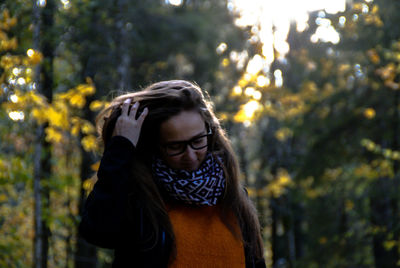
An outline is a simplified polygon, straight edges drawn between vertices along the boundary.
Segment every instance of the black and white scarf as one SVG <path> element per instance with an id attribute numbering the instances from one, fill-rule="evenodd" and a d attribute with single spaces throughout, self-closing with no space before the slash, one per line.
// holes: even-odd
<path id="1" fill-rule="evenodd" d="M 223 169 L 216 159 L 214 158 L 212 154 L 207 154 L 206 158 L 198 169 L 191 172 L 183 170 L 178 170 L 168 167 L 162 159 L 158 158 L 154 159 L 152 168 L 153 170 L 153 175 L 156 180 L 173 199 L 192 205 L 206 205 L 211 206 L 216 205 L 219 197 L 223 194 L 225 187 L 225 179 Z"/>

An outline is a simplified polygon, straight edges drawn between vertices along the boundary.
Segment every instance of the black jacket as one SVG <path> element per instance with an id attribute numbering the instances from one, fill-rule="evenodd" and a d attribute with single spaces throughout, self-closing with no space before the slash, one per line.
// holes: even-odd
<path id="1" fill-rule="evenodd" d="M 133 198 L 130 189 L 132 189 L 130 171 L 134 155 L 135 148 L 131 142 L 122 136 L 116 136 L 111 139 L 104 152 L 98 172 L 98 180 L 88 198 L 86 202 L 79 228 L 79 232 L 88 242 L 100 247 L 115 249 L 113 267 L 167 267 L 172 244 L 171 238 L 162 230 L 159 231 L 159 235 L 157 241 L 145 239 L 151 235 L 149 220 L 143 214 L 143 204 L 138 200 L 132 202 Z M 246 268 L 257 268 L 266 267 L 263 259 L 257 261 L 248 257 L 245 249 L 246 263 Z"/>

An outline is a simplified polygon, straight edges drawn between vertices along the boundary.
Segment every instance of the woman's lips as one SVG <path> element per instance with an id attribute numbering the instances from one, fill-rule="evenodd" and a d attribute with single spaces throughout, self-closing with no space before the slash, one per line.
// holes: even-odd
<path id="1" fill-rule="evenodd" d="M 185 162 L 187 163 L 182 163 L 181 166 L 183 169 L 192 171 L 197 169 L 198 167 L 198 163 L 196 162 Z"/>

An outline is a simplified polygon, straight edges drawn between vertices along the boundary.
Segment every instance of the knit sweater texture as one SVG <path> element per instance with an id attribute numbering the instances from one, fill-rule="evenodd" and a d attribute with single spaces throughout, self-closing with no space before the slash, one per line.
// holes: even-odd
<path id="1" fill-rule="evenodd" d="M 243 243 L 239 237 L 235 237 L 232 233 L 222 221 L 220 215 L 220 211 L 218 206 L 205 206 L 197 207 L 181 205 L 176 205 L 169 208 L 168 212 L 174 231 L 176 242 L 177 255 L 169 267 L 173 268 L 190 267 L 194 268 L 207 267 L 217 267 L 245 268 L 245 261 Z M 237 223 L 233 216 L 229 219 L 236 228 L 236 232 L 240 234 Z"/>

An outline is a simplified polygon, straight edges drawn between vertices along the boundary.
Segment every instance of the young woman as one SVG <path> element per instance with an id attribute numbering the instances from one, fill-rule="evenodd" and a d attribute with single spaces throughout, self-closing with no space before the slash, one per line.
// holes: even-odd
<path id="1" fill-rule="evenodd" d="M 206 100 L 200 88 L 196 85 L 186 81 L 174 80 L 155 83 L 141 91 L 122 95 L 113 100 L 111 104 L 100 113 L 97 122 L 105 148 L 97 176 L 98 180 L 88 198 L 80 226 L 80 233 L 89 242 L 98 246 L 115 249 L 113 267 L 265 267 L 262 242 L 259 223 L 255 209 L 239 181 L 239 172 L 238 163 L 230 144 L 214 113 L 210 102 Z"/>

